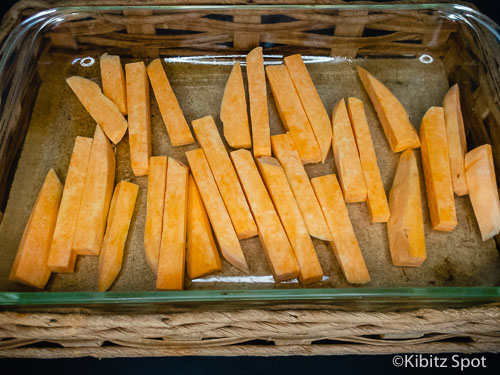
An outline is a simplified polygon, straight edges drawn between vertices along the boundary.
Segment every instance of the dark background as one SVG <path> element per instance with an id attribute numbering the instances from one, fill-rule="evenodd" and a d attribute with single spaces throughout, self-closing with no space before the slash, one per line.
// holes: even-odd
<path id="1" fill-rule="evenodd" d="M 16 374 L 34 373 L 38 375 L 47 374 L 55 375 L 63 372 L 75 375 L 92 373 L 97 374 L 108 374 L 112 372 L 120 375 L 137 374 L 145 375 L 154 374 L 221 375 L 228 374 L 236 375 L 249 373 L 256 374 L 290 375 L 297 374 L 305 375 L 314 374 L 359 374 L 384 373 L 385 375 L 419 371 L 428 373 L 449 374 L 461 373 L 459 369 L 452 368 L 452 354 L 435 355 L 447 359 L 448 368 L 406 369 L 394 367 L 392 363 L 393 355 L 380 355 L 376 356 L 360 355 L 301 357 L 296 356 L 286 357 L 175 357 L 153 358 L 122 358 L 106 359 L 84 358 L 48 360 L 24 359 L 0 359 L 0 373 L 6 374 L 10 371 Z M 467 369 L 462 373 L 478 372 L 496 374 L 500 374 L 500 354 L 477 353 L 472 355 L 459 354 L 461 358 L 476 358 L 485 357 L 486 369 Z M 500 24 L 499 0 L 476 0 L 468 2 L 475 4 L 479 10 Z M 0 18 L 16 1 L 14 0 L 0 0 Z"/>

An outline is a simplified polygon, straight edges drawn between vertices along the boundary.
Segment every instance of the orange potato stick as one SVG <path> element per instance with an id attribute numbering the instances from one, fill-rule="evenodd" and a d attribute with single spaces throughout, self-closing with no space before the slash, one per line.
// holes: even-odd
<path id="1" fill-rule="evenodd" d="M 231 152 L 231 156 L 257 224 L 260 239 L 276 282 L 285 281 L 299 276 L 299 267 L 297 260 L 278 216 L 264 184 L 260 176 L 256 165 L 250 152 L 246 150 L 239 150 Z"/>
<path id="2" fill-rule="evenodd" d="M 120 272 L 123 258 L 123 253 L 129 230 L 130 224 L 134 210 L 139 187 L 138 185 L 126 181 L 122 181 L 116 185 L 110 207 L 106 231 L 102 245 L 99 261 L 99 270 L 98 291 L 105 291 L 109 289 Z"/>
<path id="3" fill-rule="evenodd" d="M 17 254 L 10 273 L 9 280 L 15 281 L 20 283 L 41 289 L 45 287 L 51 273 L 50 269 L 46 264 L 51 244 L 53 234 L 57 218 L 63 187 L 53 169 L 51 169 L 48 173 L 41 188 L 27 224 L 24 231 Z"/>
<path id="4" fill-rule="evenodd" d="M 319 95 L 300 54 L 295 54 L 284 58 L 285 63 L 310 124 L 322 154 L 322 162 L 324 163 L 330 148 L 332 139 L 332 129 L 329 117 Z"/>
<path id="5" fill-rule="evenodd" d="M 252 237 L 258 234 L 256 225 L 254 221 L 243 191 L 226 149 L 221 139 L 213 118 L 210 115 L 200 119 L 194 120 L 192 124 L 196 137 L 204 152 L 208 161 L 211 170 L 230 217 L 238 238 L 241 239 Z"/>
<path id="6" fill-rule="evenodd" d="M 346 278 L 347 282 L 355 284 L 365 284 L 370 281 L 370 277 L 354 231 L 348 213 L 336 175 L 332 174 L 311 179 L 312 185 L 320 203 L 333 238 L 330 244 Z"/>
<path id="7" fill-rule="evenodd" d="M 164 123 L 170 138 L 172 146 L 179 146 L 194 143 L 194 139 L 188 125 L 181 108 L 168 80 L 160 59 L 155 59 L 148 65 L 147 70 L 158 106 Z"/>
<path id="8" fill-rule="evenodd" d="M 126 86 L 124 73 L 119 56 L 113 55 L 109 55 L 106 53 L 100 57 L 100 65 L 103 94 L 111 100 L 118 108 L 123 115 L 127 114 Z"/>
<path id="9" fill-rule="evenodd" d="M 103 94 L 99 86 L 91 80 L 77 76 L 66 78 L 66 81 L 85 108 L 91 116 L 102 128 L 107 137 L 115 144 L 119 143 L 123 137 L 128 127 L 127 121 L 116 105 L 108 98 Z"/>
<path id="10" fill-rule="evenodd" d="M 423 117 L 420 128 L 421 148 L 422 159 L 429 207 L 433 230 L 448 231 L 452 231 L 457 224 L 449 157 L 443 107 L 431 107 Z"/>
<path id="11" fill-rule="evenodd" d="M 75 142 L 66 179 L 60 205 L 59 211 L 48 258 L 47 265 L 53 272 L 73 272 L 76 259 L 76 254 L 72 248 L 83 191 L 92 144 L 92 138 L 81 137 L 77 136 Z"/>
<path id="12" fill-rule="evenodd" d="M 257 159 L 257 164 L 267 188 L 294 252 L 300 268 L 299 279 L 302 284 L 310 284 L 321 280 L 323 276 L 323 272 L 317 254 L 303 218 L 288 182 L 285 173 L 283 169 L 277 160 L 271 157 L 262 157 Z"/>

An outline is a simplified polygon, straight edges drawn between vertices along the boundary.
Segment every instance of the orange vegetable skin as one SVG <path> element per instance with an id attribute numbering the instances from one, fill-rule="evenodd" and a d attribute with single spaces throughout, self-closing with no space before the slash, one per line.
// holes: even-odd
<path id="1" fill-rule="evenodd" d="M 100 65 L 102 85 L 104 95 L 110 99 L 118 108 L 123 115 L 127 114 L 126 86 L 124 73 L 119 56 L 113 55 L 109 55 L 106 53 L 100 57 Z"/>
<path id="2" fill-rule="evenodd" d="M 266 84 L 262 47 L 256 47 L 246 56 L 246 65 L 248 84 L 252 131 L 253 151 L 254 157 L 267 156 L 271 156 L 270 130 L 269 121 Z"/>
<path id="3" fill-rule="evenodd" d="M 282 122 L 287 131 L 289 131 L 296 145 L 301 160 L 303 164 L 314 163 L 320 162 L 322 159 L 321 151 L 306 114 L 303 108 L 287 69 L 283 64 L 276 66 L 267 66 L 266 71 L 276 105 Z"/>
<path id="4" fill-rule="evenodd" d="M 363 172 L 350 121 L 344 99 L 341 99 L 335 106 L 332 113 L 333 139 L 333 151 L 340 182 L 344 195 L 345 201 L 348 203 L 366 201 L 367 194 L 367 190 Z"/>
<path id="5" fill-rule="evenodd" d="M 388 222 L 388 233 L 390 250 L 393 264 L 396 266 L 407 266 L 420 267 L 426 258 L 426 251 L 422 209 L 420 187 L 420 181 L 417 163 L 413 150 L 408 149 L 401 154 L 398 166 L 390 193 L 390 203 L 391 216 Z"/>
<path id="6" fill-rule="evenodd" d="M 347 281 L 354 284 L 364 284 L 370 282 L 370 277 L 349 217 L 339 184 L 335 175 L 331 174 L 310 179 L 322 208 L 330 230 L 332 234 L 333 240 L 330 244 L 333 250 Z"/>
<path id="7" fill-rule="evenodd" d="M 291 77 L 312 129 L 322 154 L 322 162 L 324 163 L 331 145 L 332 135 L 332 129 L 329 117 L 318 93 L 300 54 L 296 54 L 284 58 L 285 64 Z"/>
<path id="8" fill-rule="evenodd" d="M 191 169 L 192 174 L 198 188 L 217 240 L 221 253 L 228 262 L 237 268 L 248 273 L 248 267 L 242 250 L 230 218 L 218 189 L 204 153 L 202 149 L 199 148 L 194 150 L 185 152 Z"/>
<path id="9" fill-rule="evenodd" d="M 65 183 L 58 215 L 47 263 L 52 272 L 73 272 L 76 259 L 76 254 L 72 248 L 73 242 L 83 191 L 92 144 L 92 138 L 76 137 L 69 167 Z"/>
<path id="10" fill-rule="evenodd" d="M 416 148 L 420 147 L 420 141 L 417 132 L 409 120 L 408 115 L 405 109 L 399 101 L 386 86 L 379 81 L 372 75 L 363 68 L 359 67 L 357 69 L 360 78 L 370 98 L 379 118 L 391 148 L 393 152 L 399 152 L 409 148 Z"/>
<path id="11" fill-rule="evenodd" d="M 240 64 L 237 62 L 232 69 L 225 88 L 220 113 L 220 117 L 223 124 L 224 137 L 229 145 L 234 148 L 248 148 L 252 147 L 246 104 L 245 92 Z"/>
<path id="12" fill-rule="evenodd" d="M 200 119 L 194 120 L 192 124 L 197 140 L 203 149 L 223 200 L 237 235 L 239 239 L 249 238 L 258 235 L 257 228 L 248 205 L 243 191 L 233 166 L 212 117 L 207 116 Z"/>
<path id="13" fill-rule="evenodd" d="M 122 181 L 116 185 L 110 207 L 106 231 L 103 242 L 99 260 L 99 272 L 98 291 L 105 291 L 109 289 L 120 272 L 123 256 L 123 252 L 135 206 L 137 196 L 139 188 L 138 185 L 124 181 Z"/>
<path id="14" fill-rule="evenodd" d="M 91 80 L 77 76 L 66 78 L 66 81 L 90 115 L 102 128 L 107 137 L 115 144 L 119 143 L 126 131 L 128 126 L 127 121 L 116 105 L 108 98 L 103 94 L 99 86 Z"/>
<path id="15" fill-rule="evenodd" d="M 332 241 L 332 238 L 320 206 L 310 182 L 309 178 L 303 166 L 292 138 L 289 134 L 272 135 L 271 140 L 273 153 L 279 161 L 284 170 L 293 193 L 308 229 L 310 235 L 317 238 L 328 241 Z"/>
<path id="16" fill-rule="evenodd" d="M 488 143 L 472 150 L 465 155 L 465 167 L 470 197 L 471 201 L 479 227 L 483 242 L 500 233 L 500 204 L 491 147 Z"/>
<path id="17" fill-rule="evenodd" d="M 150 172 L 148 176 L 147 201 L 147 208 L 145 228 L 144 241 L 146 260 L 152 271 L 156 274 L 158 266 L 158 259 L 161 241 L 163 221 L 164 206 L 165 192 L 167 179 L 167 171 L 168 157 L 164 156 L 156 156 L 150 158 Z"/>
<path id="18" fill-rule="evenodd" d="M 307 228 L 287 180 L 284 170 L 276 159 L 269 157 L 262 157 L 257 159 L 257 164 L 267 188 L 294 252 L 300 268 L 299 279 L 302 284 L 307 284 L 316 282 L 321 280 L 323 275 L 320 263 L 313 244 L 308 232 Z"/>
<path id="19" fill-rule="evenodd" d="M 182 290 L 184 281 L 186 236 L 187 198 L 189 169 L 177 160 L 169 157 L 167 169 L 167 182 L 165 196 L 162 236 L 159 255 L 156 288 L 164 290 Z"/>
<path id="20" fill-rule="evenodd" d="M 187 237 L 186 267 L 189 279 L 194 279 L 221 270 L 222 267 L 220 258 L 212 235 L 212 231 L 210 225 L 203 203 L 199 194 L 198 189 L 191 175 L 189 176 L 188 190 Z"/>
<path id="21" fill-rule="evenodd" d="M 362 101 L 356 98 L 348 98 L 348 108 L 349 116 L 356 140 L 359 156 L 367 190 L 367 204 L 369 209 L 372 222 L 387 222 L 390 216 L 390 212 L 382 180 L 380 173 L 374 148 Z"/>
<path id="22" fill-rule="evenodd" d="M 137 177 L 149 174 L 149 159 L 151 155 L 151 132 L 150 119 L 149 86 L 148 79 L 145 66 L 143 62 L 125 64 L 127 87 L 127 94 L 129 133 L 130 155 L 132 170 Z"/>
<path id="23" fill-rule="evenodd" d="M 168 80 L 164 70 L 160 59 L 155 59 L 148 65 L 147 70 L 158 106 L 164 123 L 170 138 L 172 146 L 179 146 L 194 143 L 194 139 L 192 135 L 181 108 Z"/>
<path id="24" fill-rule="evenodd" d="M 467 148 L 464 125 L 460 102 L 460 97 L 458 83 L 450 88 L 443 101 L 443 106 L 445 118 L 449 155 L 452 179 L 454 192 L 459 196 L 468 194 L 468 189 L 467 180 L 465 174 L 465 169 L 464 160 Z"/>
<path id="25" fill-rule="evenodd" d="M 273 274 L 275 281 L 278 282 L 290 279 L 299 276 L 299 267 L 292 248 L 271 200 L 266 190 L 266 188 L 260 176 L 252 156 L 250 152 L 246 150 L 239 150 L 231 152 L 231 156 L 257 224 L 260 239 Z"/>
<path id="26" fill-rule="evenodd" d="M 431 107 L 424 116 L 421 123 L 420 130 L 422 160 L 426 185 L 428 201 L 433 230 L 450 231 L 454 229 L 457 223 L 449 158 L 448 147 L 443 108 L 439 107 Z"/>
<path id="27" fill-rule="evenodd" d="M 50 276 L 51 272 L 46 263 L 58 214 L 58 210 L 62 193 L 63 187 L 53 169 L 51 169 L 47 175 L 38 196 L 23 234 L 17 254 L 10 273 L 9 279 L 20 283 L 42 289 L 44 288 Z"/>
<path id="28" fill-rule="evenodd" d="M 89 159 L 80 208 L 78 215 L 78 219 L 73 242 L 73 249 L 77 254 L 86 255 L 99 255 L 105 230 L 107 216 L 114 186 L 115 168 L 115 160 L 113 151 L 111 145 L 99 126 L 97 126 L 95 132 Z"/>

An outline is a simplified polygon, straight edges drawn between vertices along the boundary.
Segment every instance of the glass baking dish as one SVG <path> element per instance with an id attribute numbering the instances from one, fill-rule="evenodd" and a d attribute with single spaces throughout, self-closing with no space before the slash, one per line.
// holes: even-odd
<path id="1" fill-rule="evenodd" d="M 254 46 L 263 46 L 266 64 L 279 64 L 286 55 L 301 52 L 329 114 L 335 101 L 343 97 L 356 96 L 364 100 L 386 191 L 390 189 L 398 157 L 390 151 L 370 102 L 355 73 L 355 66 L 363 66 L 384 82 L 406 106 L 413 124 L 418 128 L 422 116 L 431 105 L 439 106 L 446 91 L 454 83 L 459 83 L 469 149 L 484 143 L 492 143 L 496 167 L 500 166 L 500 121 L 499 30 L 497 25 L 481 13 L 461 5 L 441 4 L 409 5 L 346 5 L 66 7 L 30 14 L 10 33 L 1 50 L 0 69 L 1 106 L 0 181 L 0 208 L 4 213 L 0 228 L 0 306 L 11 308 L 78 306 L 112 309 L 135 308 L 143 310 L 183 306 L 235 307 L 278 304 L 318 304 L 350 309 L 399 309 L 420 306 L 461 306 L 500 301 L 500 262 L 495 240 L 481 242 L 468 197 L 456 197 L 459 226 L 450 234 L 431 231 L 424 187 L 422 193 L 428 258 L 420 269 L 393 267 L 389 255 L 385 224 L 370 224 L 365 204 L 349 204 L 349 212 L 372 278 L 366 286 L 347 285 L 328 243 L 314 240 L 325 275 L 321 282 L 303 288 L 296 280 L 275 284 L 257 238 L 241 241 L 250 267 L 249 275 L 239 272 L 223 261 L 223 272 L 192 281 L 186 279 L 186 290 L 177 292 L 154 291 L 154 276 L 146 265 L 142 243 L 147 177 L 135 177 L 129 167 L 127 137 L 115 147 L 117 166 L 116 181 L 126 179 L 140 184 L 140 193 L 126 247 L 122 271 L 110 292 L 96 292 L 98 257 L 79 257 L 74 274 L 53 274 L 45 291 L 39 291 L 9 282 L 8 275 L 24 227 L 45 174 L 52 166 L 63 182 L 75 135 L 92 136 L 95 124 L 64 82 L 64 78 L 77 74 L 100 82 L 99 56 L 106 52 L 120 55 L 123 63 L 160 57 L 188 121 L 211 113 L 220 127 L 219 108 L 226 79 L 235 60 L 244 64 L 245 56 Z M 151 91 L 151 118 L 153 155 L 170 155 L 185 161 L 184 152 L 198 145 L 174 148 L 170 144 Z M 335 172 L 331 150 L 326 163 L 306 167 L 310 177 Z M 272 134 L 284 132 L 268 87 Z"/>

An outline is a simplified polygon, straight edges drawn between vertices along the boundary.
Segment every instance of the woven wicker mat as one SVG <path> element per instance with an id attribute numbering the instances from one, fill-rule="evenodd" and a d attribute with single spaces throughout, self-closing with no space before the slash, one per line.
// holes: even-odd
<path id="1" fill-rule="evenodd" d="M 101 358 L 111 357 L 182 356 L 190 355 L 239 356 L 367 354 L 435 352 L 500 352 L 500 308 L 497 304 L 479 307 L 459 309 L 424 309 L 407 312 L 346 312 L 315 306 L 275 306 L 271 309 L 252 309 L 225 311 L 188 311 L 148 314 L 141 313 L 116 314 L 83 309 L 56 309 L 25 313 L 0 311 L 0 357 L 26 357 L 49 358 L 92 356 Z M 21 14 L 26 10 L 41 10 L 64 5 L 128 5 L 132 3 L 118 0 L 98 1 L 42 1 L 20 0 L 4 18 L 0 32 L 1 43 L 19 21 Z M 200 4 L 204 3 L 245 4 L 249 1 L 162 0 L 146 2 L 149 4 Z M 340 1 L 286 0 L 273 3 L 343 3 Z M 269 3 L 269 1 L 252 0 L 251 3 Z M 142 4 L 146 3 L 137 0 L 133 3 Z"/>

